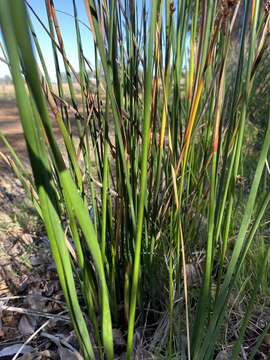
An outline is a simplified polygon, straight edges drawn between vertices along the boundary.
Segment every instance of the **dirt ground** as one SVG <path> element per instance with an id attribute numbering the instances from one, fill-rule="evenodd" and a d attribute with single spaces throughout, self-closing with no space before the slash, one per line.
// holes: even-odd
<path id="1" fill-rule="evenodd" d="M 30 202 L 25 196 L 24 190 L 6 163 L 0 158 L 0 308 L 0 359 L 13 359 L 16 355 L 20 360 L 43 359 L 77 359 L 81 358 L 76 350 L 77 346 L 64 303 L 62 293 L 59 285 L 56 270 L 50 252 L 49 243 L 42 225 Z M 0 97 L 0 129 L 17 152 L 26 165 L 29 166 L 24 138 L 14 97 L 8 95 L 4 98 Z M 0 151 L 8 156 L 8 151 L 0 141 Z"/>
<path id="2" fill-rule="evenodd" d="M 24 161 L 27 161 L 27 155 L 25 143 L 21 125 L 20 123 L 18 111 L 15 99 L 0 99 L 0 129 L 7 138 Z M 6 154 L 7 151 L 4 145 L 0 141 L 0 151 Z M 8 167 L 1 163 L 1 171 L 9 171 Z"/>
<path id="3" fill-rule="evenodd" d="M 22 160 L 28 165 L 29 164 L 25 142 L 22 128 L 19 117 L 19 113 L 17 107 L 16 102 L 14 97 L 0 98 L 0 130 L 6 137 L 10 143 L 16 151 Z M 0 169 L 1 173 L 10 173 L 9 167 L 0 159 Z M 6 148 L 0 140 L 0 152 L 3 152 L 5 154 L 9 154 Z M 54 123 L 54 131 L 57 137 L 59 135 L 59 130 Z"/>

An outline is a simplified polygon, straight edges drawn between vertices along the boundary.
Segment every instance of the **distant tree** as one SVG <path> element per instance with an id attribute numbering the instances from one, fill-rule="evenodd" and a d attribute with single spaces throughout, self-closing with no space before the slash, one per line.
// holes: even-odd
<path id="1" fill-rule="evenodd" d="M 10 76 L 8 75 L 3 76 L 5 77 L 0 78 L 0 84 L 3 85 L 8 85 L 12 84 L 12 81 Z"/>
<path id="2" fill-rule="evenodd" d="M 4 80 L 5 84 L 7 84 L 7 85 L 12 83 L 12 79 L 11 79 L 10 75 L 5 75 Z"/>

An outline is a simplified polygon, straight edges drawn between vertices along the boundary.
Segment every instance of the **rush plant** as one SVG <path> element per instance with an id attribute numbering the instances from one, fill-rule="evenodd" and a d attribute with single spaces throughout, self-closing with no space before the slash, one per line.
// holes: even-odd
<path id="1" fill-rule="evenodd" d="M 48 23 L 44 24 L 33 8 L 24 0 L 0 0 L 0 21 L 4 42 L 5 55 L 13 80 L 32 171 L 30 174 L 2 133 L 1 137 L 10 151 L 10 158 L 5 157 L 22 183 L 45 225 L 66 302 L 84 359 L 114 359 L 117 355 L 113 329 L 120 329 L 126 341 L 126 358 L 144 358 L 135 339 L 140 335 L 140 344 L 157 357 L 201 360 L 213 359 L 223 338 L 223 328 L 230 320 L 228 316 L 234 294 L 238 289 L 238 277 L 242 273 L 249 250 L 256 242 L 256 233 L 267 212 L 270 199 L 268 174 L 266 170 L 270 141 L 269 100 L 264 87 L 255 88 L 267 68 L 269 25 L 269 1 L 245 0 L 159 0 L 155 1 L 85 0 L 84 4 L 89 23 L 82 25 L 77 12 L 77 0 L 72 0 L 73 12 L 71 20 L 75 23 L 79 69 L 75 69 L 68 59 L 53 0 L 46 0 Z M 244 167 L 246 130 L 260 91 L 264 95 L 263 138 L 260 150 L 256 152 L 256 163 L 243 192 L 241 180 L 248 170 Z M 232 359 L 237 359 L 260 287 L 260 281 L 268 265 L 270 247 L 266 243 L 260 266 L 255 276 L 256 286 L 245 294 L 247 301 L 244 315 L 233 344 Z M 51 40 L 57 81 L 53 83 L 46 65 L 46 55 L 30 20 L 35 16 Z M 87 27 L 95 49 L 92 59 L 88 60 L 83 50 L 81 26 Z M 253 357 L 264 337 L 260 335 L 248 352 Z M 54 132 L 53 123 L 59 128 L 60 138 Z M 64 64 L 66 82 L 59 65 Z M 203 269 L 198 276 L 198 261 Z"/>

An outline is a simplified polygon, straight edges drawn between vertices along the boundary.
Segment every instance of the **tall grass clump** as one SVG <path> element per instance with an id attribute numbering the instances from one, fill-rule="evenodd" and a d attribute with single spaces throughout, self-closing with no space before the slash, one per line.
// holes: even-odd
<path id="1" fill-rule="evenodd" d="M 179 1 L 85 0 L 85 10 L 88 17 L 89 41 L 93 41 L 95 51 L 92 59 L 88 60 L 83 50 L 80 20 L 77 13 L 77 1 L 73 0 L 72 20 L 75 24 L 79 67 L 78 72 L 68 60 L 53 0 L 45 0 L 48 20 L 45 25 L 26 0 L 0 0 L 0 20 L 6 55 L 16 91 L 16 96 L 32 171 L 28 173 L 25 166 L 2 134 L 1 137 L 10 151 L 9 163 L 21 181 L 45 225 L 63 292 L 84 359 L 114 359 L 124 351 L 127 359 L 152 357 L 207 360 L 215 358 L 220 346 L 230 342 L 231 359 L 236 359 L 246 339 L 246 332 L 268 263 L 270 248 L 266 241 L 252 280 L 255 286 L 242 286 L 238 279 L 249 272 L 246 260 L 250 258 L 250 249 L 256 248 L 257 231 L 266 219 L 270 197 L 267 164 L 270 136 L 268 96 L 258 85 L 267 66 L 270 6 L 269 1 L 245 0 L 185 0 Z M 251 129 L 250 119 L 254 114 L 254 102 L 261 92 L 264 97 L 262 136 L 250 171 L 246 168 L 247 129 Z M 51 41 L 57 79 L 56 87 L 46 66 L 46 54 L 31 22 L 33 15 L 40 22 Z M 238 290 L 242 294 L 245 310 L 235 336 L 227 340 L 223 327 L 230 327 L 230 313 Z M 119 351 L 114 329 L 120 330 L 127 345 Z M 259 335 L 248 351 L 254 357 L 264 337 Z M 60 68 L 61 61 L 64 65 L 67 88 Z M 242 181 L 248 171 L 248 185 L 243 187 Z M 61 137 L 57 136 L 52 125 L 57 124 Z"/>

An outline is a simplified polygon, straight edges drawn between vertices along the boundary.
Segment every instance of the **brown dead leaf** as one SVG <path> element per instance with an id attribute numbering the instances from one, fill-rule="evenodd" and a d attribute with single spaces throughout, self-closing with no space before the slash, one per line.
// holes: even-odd
<path id="1" fill-rule="evenodd" d="M 35 330 L 37 322 L 36 318 L 32 317 L 29 317 L 25 315 L 23 315 L 20 320 L 18 328 L 20 333 L 25 336 L 33 334 Z"/>
<path id="2" fill-rule="evenodd" d="M 17 359 L 19 360 L 30 360 L 34 359 L 33 354 L 31 353 L 27 353 L 22 356 Z"/>
<path id="3" fill-rule="evenodd" d="M 6 283 L 6 281 L 2 278 L 1 277 L 1 273 L 0 275 L 0 290 L 1 296 L 7 296 L 11 295 L 10 289 L 9 288 Z"/>
<path id="4" fill-rule="evenodd" d="M 65 348 L 59 344 L 58 348 L 58 352 L 61 360 L 82 360 L 82 357 L 76 352 L 74 352 L 66 348 Z"/>
<path id="5" fill-rule="evenodd" d="M 33 242 L 33 238 L 30 234 L 26 233 L 22 234 L 21 238 L 23 242 L 27 245 L 31 245 Z"/>
<path id="6" fill-rule="evenodd" d="M 41 357 L 41 359 L 50 359 L 54 360 L 58 359 L 58 356 L 56 352 L 55 351 L 47 350 L 43 350 L 45 351 L 41 351 L 39 354 Z"/>
<path id="7" fill-rule="evenodd" d="M 33 347 L 29 345 L 25 345 L 20 351 L 22 344 L 13 344 L 15 345 L 8 346 L 4 348 L 0 351 L 0 358 L 2 357 L 6 357 L 15 355 L 19 350 L 21 354 L 25 354 L 33 351 Z"/>
<path id="8" fill-rule="evenodd" d="M 64 340 L 63 339 L 63 334 L 52 335 L 44 331 L 40 335 L 47 338 L 57 345 L 58 349 L 58 353 L 61 360 L 83 360 L 83 358 L 77 350 Z M 61 345 L 63 344 L 64 346 Z"/>
<path id="9" fill-rule="evenodd" d="M 29 295 L 27 297 L 27 302 L 29 307 L 33 310 L 41 311 L 44 310 L 44 305 L 45 301 L 46 300 L 42 299 L 42 291 L 34 288 L 29 291 Z"/>
<path id="10" fill-rule="evenodd" d="M 18 322 L 20 317 L 18 314 L 12 312 L 6 311 L 3 310 L 2 320 L 3 324 L 3 326 L 10 327 L 17 327 Z"/>

